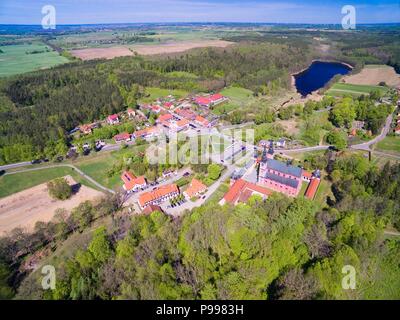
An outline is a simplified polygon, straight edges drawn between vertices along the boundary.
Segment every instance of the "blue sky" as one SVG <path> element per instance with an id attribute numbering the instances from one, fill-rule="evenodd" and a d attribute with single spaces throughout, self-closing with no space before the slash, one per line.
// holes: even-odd
<path id="1" fill-rule="evenodd" d="M 308 0 L 221 0 L 44 0 L 0 0 L 0 24 L 40 24 L 42 19 L 41 8 L 45 5 L 53 5 L 56 9 L 56 24 L 119 23 L 162 22 L 260 22 L 283 23 L 341 23 L 342 16 L 341 9 L 343 5 L 353 5 L 356 9 L 357 23 L 379 23 L 400 22 L 400 0 L 383 0 L 379 1 L 373 0 Z"/>

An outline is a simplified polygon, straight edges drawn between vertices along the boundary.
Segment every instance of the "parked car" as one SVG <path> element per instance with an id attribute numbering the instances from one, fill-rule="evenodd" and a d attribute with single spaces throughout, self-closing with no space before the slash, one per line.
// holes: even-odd
<path id="1" fill-rule="evenodd" d="M 41 162 L 41 160 L 39 159 L 34 159 L 36 160 L 32 160 L 31 163 L 32 164 L 40 164 Z"/>
<path id="2" fill-rule="evenodd" d="M 190 175 L 190 172 L 186 172 L 182 175 L 185 177 Z"/>

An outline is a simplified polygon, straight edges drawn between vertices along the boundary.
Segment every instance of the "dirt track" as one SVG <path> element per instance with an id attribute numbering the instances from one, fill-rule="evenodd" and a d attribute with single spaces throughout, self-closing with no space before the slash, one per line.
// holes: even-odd
<path id="1" fill-rule="evenodd" d="M 71 197 L 70 199 L 65 201 L 55 200 L 49 196 L 46 184 L 42 184 L 17 193 L 0 200 L 0 235 L 1 235 L 17 227 L 25 228 L 28 231 L 32 231 L 36 222 L 41 221 L 47 222 L 51 220 L 54 215 L 55 210 L 59 208 L 64 208 L 69 212 L 83 202 L 87 200 L 93 200 L 102 196 L 102 193 L 86 186 L 81 186 L 78 192 Z M 66 177 L 71 185 L 76 183 L 71 176 Z"/>
<path id="2" fill-rule="evenodd" d="M 344 77 L 343 80 L 346 83 L 352 84 L 367 85 L 377 85 L 381 82 L 385 82 L 389 86 L 400 86 L 400 76 L 395 71 L 393 67 L 387 66 L 381 65 L 383 66 L 372 66 L 363 68 L 360 73 Z"/>
<path id="3" fill-rule="evenodd" d="M 126 47 L 94 48 L 72 50 L 70 54 L 83 60 L 102 59 L 112 59 L 116 57 L 127 56 L 131 56 L 136 52 L 142 55 L 151 55 L 167 53 L 171 53 L 182 52 L 190 49 L 202 47 L 226 47 L 232 44 L 231 42 L 219 40 L 202 40 L 200 41 L 194 41 L 176 42 L 154 45 L 137 45 Z"/>

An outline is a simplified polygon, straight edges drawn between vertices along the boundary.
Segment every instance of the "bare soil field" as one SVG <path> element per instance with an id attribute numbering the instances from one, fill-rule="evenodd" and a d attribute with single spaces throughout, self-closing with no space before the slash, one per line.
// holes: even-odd
<path id="1" fill-rule="evenodd" d="M 366 85 L 377 85 L 381 82 L 385 82 L 388 86 L 396 86 L 400 85 L 400 75 L 396 73 L 393 67 L 382 65 L 374 65 L 370 66 L 367 66 L 362 69 L 360 73 L 353 75 L 343 77 L 343 82 L 351 84 Z"/>
<path id="2" fill-rule="evenodd" d="M 217 40 L 202 40 L 200 41 L 194 41 L 174 42 L 155 45 L 138 45 L 127 47 L 94 48 L 72 50 L 71 53 L 74 56 L 83 60 L 102 59 L 112 59 L 116 57 L 127 56 L 131 56 L 136 52 L 142 55 L 154 55 L 158 54 L 182 52 L 190 49 L 204 47 L 226 47 L 232 44 L 232 42 Z"/>
<path id="3" fill-rule="evenodd" d="M 101 197 L 103 193 L 82 185 L 77 193 L 74 194 L 70 199 L 63 201 L 54 199 L 49 196 L 46 184 L 45 183 L 17 193 L 0 200 L 0 235 L 8 232 L 17 227 L 21 227 L 28 231 L 32 231 L 36 222 L 40 221 L 47 222 L 53 218 L 56 209 L 60 208 L 64 208 L 70 213 L 72 209 L 76 207 L 81 203 L 87 200 L 95 200 Z M 71 176 L 65 176 L 71 186 L 76 183 Z"/>

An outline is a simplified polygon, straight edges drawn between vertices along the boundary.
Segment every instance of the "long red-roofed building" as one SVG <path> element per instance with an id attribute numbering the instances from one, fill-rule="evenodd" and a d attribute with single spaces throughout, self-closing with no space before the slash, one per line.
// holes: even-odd
<path id="1" fill-rule="evenodd" d="M 162 186 L 153 191 L 142 193 L 139 197 L 139 198 L 138 202 L 141 209 L 145 208 L 149 205 L 158 205 L 163 202 L 179 195 L 179 189 L 176 184 L 170 184 L 168 185 Z"/>
<path id="2" fill-rule="evenodd" d="M 320 183 L 320 179 L 318 178 L 313 178 L 309 184 L 305 194 L 305 197 L 312 200 L 314 199 Z"/>

